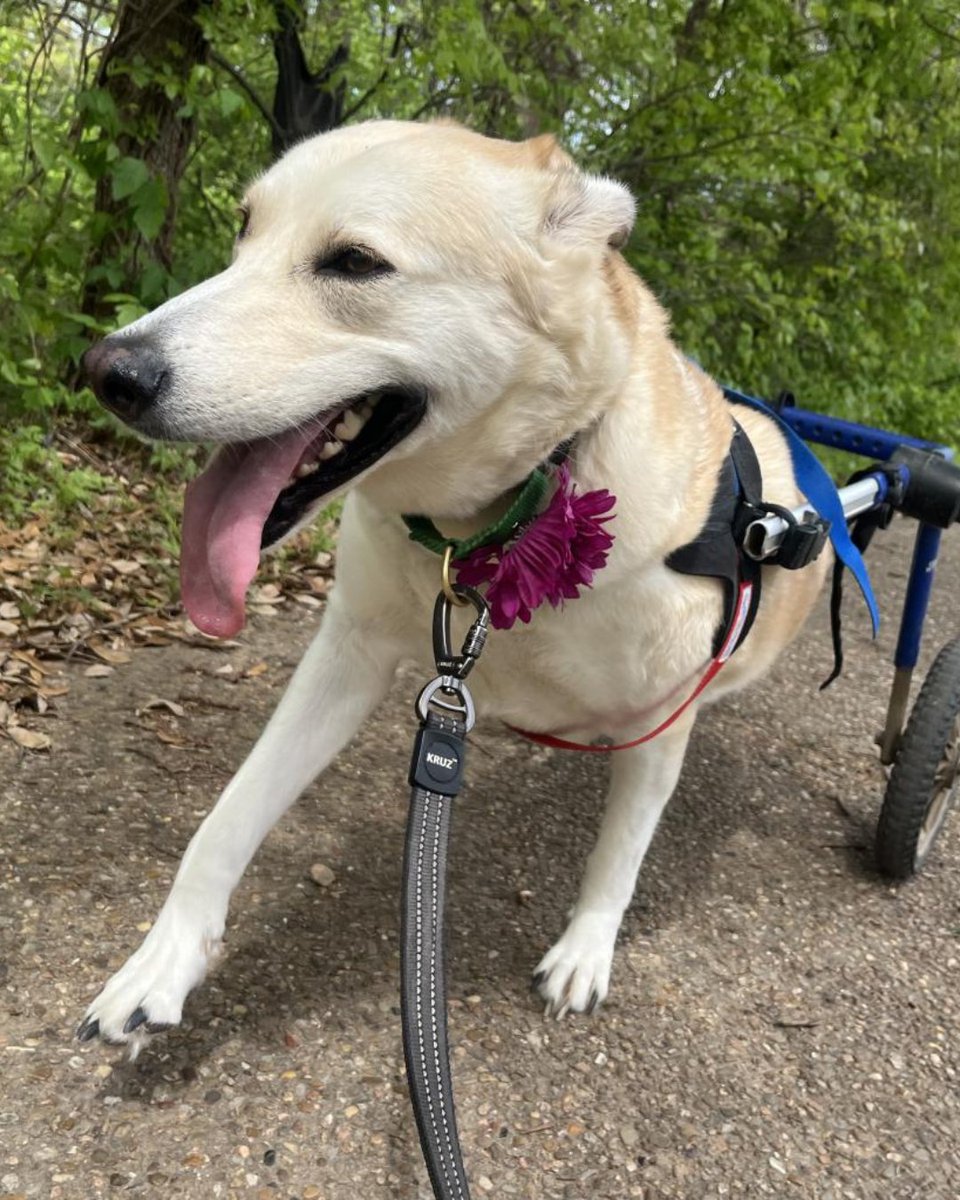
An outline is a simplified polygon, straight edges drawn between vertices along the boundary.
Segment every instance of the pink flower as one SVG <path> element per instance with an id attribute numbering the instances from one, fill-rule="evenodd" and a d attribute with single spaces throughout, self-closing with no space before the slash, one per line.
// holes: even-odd
<path id="1" fill-rule="evenodd" d="M 602 527 L 614 515 L 610 511 L 616 499 L 606 488 L 577 495 L 566 464 L 556 472 L 557 488 L 546 509 L 529 523 L 509 546 L 495 545 L 479 547 L 458 564 L 458 582 L 474 587 L 486 585 L 486 599 L 490 607 L 492 625 L 499 629 L 510 629 L 517 619 L 528 624 L 533 610 L 546 600 L 554 607 L 579 596 L 580 586 L 590 586 L 595 572 L 604 566 L 614 537 Z"/>

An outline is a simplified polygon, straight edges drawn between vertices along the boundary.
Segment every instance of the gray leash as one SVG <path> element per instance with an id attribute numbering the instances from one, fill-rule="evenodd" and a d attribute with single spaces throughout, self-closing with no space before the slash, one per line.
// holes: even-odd
<path id="1" fill-rule="evenodd" d="M 488 628 L 486 601 L 474 590 L 456 585 L 453 590 L 463 603 L 472 603 L 477 614 L 459 655 L 453 655 L 450 646 L 451 600 L 441 591 L 435 604 L 433 638 L 438 675 L 421 692 L 415 705 L 420 720 L 409 777 L 412 789 L 406 836 L 403 874 L 401 960 L 401 1014 L 407 1078 L 422 1150 L 436 1200 L 470 1200 L 457 1125 L 449 1059 L 443 943 L 446 864 L 453 802 L 462 787 L 466 753 L 466 736 L 476 720 L 473 701 L 464 680 L 482 651 Z"/>

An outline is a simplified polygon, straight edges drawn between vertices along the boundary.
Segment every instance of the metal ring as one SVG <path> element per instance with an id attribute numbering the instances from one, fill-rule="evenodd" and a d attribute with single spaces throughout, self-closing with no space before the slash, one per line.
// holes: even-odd
<path id="1" fill-rule="evenodd" d="M 475 706 L 472 695 L 463 681 L 452 676 L 438 676 L 427 684 L 420 693 L 416 702 L 416 711 L 422 721 L 426 722 L 431 704 L 447 712 L 458 714 L 463 718 L 464 732 L 468 732 L 473 728 L 476 718 Z M 453 702 L 449 699 L 440 699 L 435 696 L 439 691 L 446 697 L 455 697 L 460 703 Z"/>
<path id="2" fill-rule="evenodd" d="M 450 577 L 450 571 L 453 555 L 453 546 L 449 544 L 445 547 L 441 573 L 441 581 L 442 591 L 447 600 L 452 604 L 460 607 L 469 605 L 469 600 L 458 594 Z"/>

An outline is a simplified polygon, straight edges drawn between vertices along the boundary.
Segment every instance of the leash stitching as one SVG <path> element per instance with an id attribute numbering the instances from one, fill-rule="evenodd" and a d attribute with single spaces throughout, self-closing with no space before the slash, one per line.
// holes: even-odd
<path id="1" fill-rule="evenodd" d="M 436 819 L 434 825 L 435 836 L 432 851 L 432 913 L 435 931 L 438 924 L 438 854 L 440 841 L 441 809 L 442 801 L 439 796 L 431 794 L 430 799 L 436 802 Z M 438 1026 L 436 1012 L 436 986 L 437 982 L 436 967 L 437 950 L 435 937 L 431 945 L 431 969 L 430 973 L 431 999 L 431 1030 L 434 1048 L 435 1061 L 439 1072 L 440 1052 L 438 1038 Z M 440 1103 L 440 1113 L 444 1128 L 444 1135 L 455 1176 L 455 1180 L 458 1196 L 463 1197 L 463 1192 L 460 1184 L 452 1142 L 444 1105 Z"/>
<path id="2" fill-rule="evenodd" d="M 417 952 L 416 960 L 417 968 L 416 992 L 419 999 L 422 988 L 423 950 L 422 909 L 424 847 L 426 836 L 426 825 L 424 821 L 421 825 L 418 849 L 417 868 Z M 439 1129 L 434 1108 L 429 1078 L 424 1080 L 428 1108 L 435 1138 L 439 1146 Z M 417 1008 L 417 1028 L 421 1062 L 426 1062 L 422 1006 L 418 1001 Z M 449 1185 L 449 1179 L 444 1161 L 441 1157 L 440 1165 L 445 1181 Z M 427 797 L 425 793 L 424 800 L 425 811 Z"/>
<path id="3" fill-rule="evenodd" d="M 441 1140 L 431 1087 L 433 1080 L 428 1076 L 424 1081 L 428 1107 L 436 1145 L 440 1151 L 439 1165 L 449 1189 L 451 1182 L 444 1156 L 444 1142 L 453 1168 L 455 1168 L 455 1159 L 448 1125 L 442 1103 L 442 1088 L 436 1083 L 437 1101 L 443 1123 L 443 1140 Z M 422 911 L 424 846 L 426 837 L 426 822 L 421 827 L 418 849 L 417 872 L 417 995 L 422 992 L 424 956 L 423 949 Z M 436 949 L 431 946 L 430 981 L 432 1035 L 435 1071 L 440 1057 L 436 1026 Z M 432 899 L 432 919 L 436 930 L 437 914 L 436 886 L 438 870 L 437 855 L 440 831 L 438 814 L 433 823 L 434 836 L 431 851 L 431 870 L 434 887 Z M 417 1028 L 421 1059 L 426 1062 L 422 1006 L 417 1004 Z M 439 802 L 440 798 L 433 793 L 424 793 L 424 814 L 430 813 L 430 801 Z M 455 1169 L 453 1182 L 458 1196 L 464 1200 L 464 1194 Z"/>

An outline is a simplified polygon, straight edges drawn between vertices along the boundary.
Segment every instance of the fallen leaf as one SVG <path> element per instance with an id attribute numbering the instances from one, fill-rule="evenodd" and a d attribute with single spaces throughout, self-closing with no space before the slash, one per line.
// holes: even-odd
<path id="1" fill-rule="evenodd" d="M 143 712 L 156 709 L 165 709 L 178 717 L 183 717 L 185 714 L 185 709 L 179 704 L 173 701 L 163 698 L 157 696 L 153 696 L 144 703 L 136 712 L 138 716 Z"/>
<path id="2" fill-rule="evenodd" d="M 243 677 L 248 678 L 256 678 L 264 674 L 268 669 L 268 663 L 264 660 L 262 660 L 243 671 Z"/>
<path id="3" fill-rule="evenodd" d="M 94 642 L 90 642 L 89 647 L 94 654 L 105 662 L 114 665 L 119 665 L 131 662 L 131 656 L 130 651 L 111 648 Z"/>
<path id="4" fill-rule="evenodd" d="M 188 743 L 186 739 L 180 735 L 157 728 L 154 732 L 156 737 L 165 744 L 180 748 L 186 747 Z"/>
<path id="5" fill-rule="evenodd" d="M 48 750 L 52 744 L 50 738 L 45 734 L 19 726 L 7 726 L 6 731 L 9 737 L 17 744 L 25 749 L 39 751 Z"/>
<path id="6" fill-rule="evenodd" d="M 86 677 L 95 678 L 101 678 L 111 676 L 114 672 L 114 668 L 108 665 L 100 663 L 92 665 L 86 668 L 83 673 Z"/>

